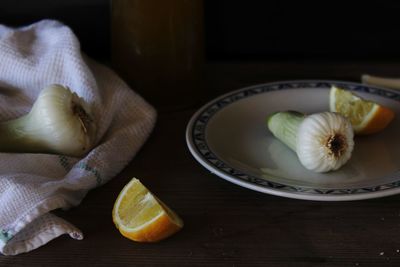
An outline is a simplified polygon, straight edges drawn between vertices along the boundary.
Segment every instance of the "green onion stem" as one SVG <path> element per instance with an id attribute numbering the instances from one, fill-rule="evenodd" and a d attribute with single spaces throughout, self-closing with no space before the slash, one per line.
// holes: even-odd
<path id="1" fill-rule="evenodd" d="M 42 151 L 46 146 L 45 142 L 42 142 L 38 137 L 33 134 L 32 129 L 26 129 L 31 125 L 29 122 L 30 114 L 26 115 L 16 119 L 3 122 L 0 123 L 0 151 L 5 152 L 38 152 Z"/>
<path id="2" fill-rule="evenodd" d="M 304 119 L 305 115 L 299 112 L 293 111 L 287 111 L 283 112 L 279 112 L 271 114 L 267 119 L 267 125 L 272 134 L 281 141 L 289 147 L 296 152 L 297 140 L 297 135 L 299 126 Z"/>

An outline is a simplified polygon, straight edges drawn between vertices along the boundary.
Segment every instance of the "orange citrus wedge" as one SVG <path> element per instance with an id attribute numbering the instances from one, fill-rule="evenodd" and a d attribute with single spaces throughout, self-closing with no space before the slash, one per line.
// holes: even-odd
<path id="1" fill-rule="evenodd" d="M 115 224 L 121 234 L 129 239 L 140 242 L 154 242 L 159 241 L 168 237 L 175 233 L 183 227 L 183 222 L 178 215 L 156 197 L 137 179 L 133 178 L 122 190 L 116 200 L 112 213 L 112 217 Z"/>
<path id="2" fill-rule="evenodd" d="M 371 101 L 366 100 L 356 95 L 349 91 L 333 86 L 331 86 L 329 103 L 331 112 L 337 112 L 343 115 L 349 119 L 353 127 L 354 132 L 357 134 L 370 134 L 378 132 L 387 127 L 394 117 L 394 112 L 388 108 Z"/>

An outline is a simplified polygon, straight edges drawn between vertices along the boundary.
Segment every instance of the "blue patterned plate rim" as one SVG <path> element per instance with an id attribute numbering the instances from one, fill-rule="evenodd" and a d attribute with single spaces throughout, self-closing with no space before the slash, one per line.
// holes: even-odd
<path id="1" fill-rule="evenodd" d="M 400 193 L 400 170 L 392 175 L 397 179 L 393 182 L 370 187 L 342 189 L 323 189 L 289 185 L 268 180 L 264 178 L 259 178 L 234 168 L 215 155 L 208 146 L 205 134 L 209 120 L 218 112 L 236 101 L 252 96 L 279 90 L 286 90 L 307 88 L 308 89 L 328 89 L 333 85 L 353 91 L 363 92 L 388 98 L 393 99 L 400 102 L 400 94 L 398 91 L 371 86 L 353 82 L 340 81 L 334 80 L 295 80 L 291 81 L 281 81 L 254 85 L 229 92 L 212 100 L 199 109 L 191 118 L 186 129 L 186 140 L 189 150 L 195 159 L 204 167 L 221 178 L 238 185 L 249 189 L 273 195 L 298 199 L 324 201 L 339 201 L 358 200 L 382 197 Z"/>

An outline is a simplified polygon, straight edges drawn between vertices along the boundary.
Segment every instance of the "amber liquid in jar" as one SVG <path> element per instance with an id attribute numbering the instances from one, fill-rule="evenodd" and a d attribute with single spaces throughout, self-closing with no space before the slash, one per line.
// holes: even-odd
<path id="1" fill-rule="evenodd" d="M 152 104 L 159 106 L 178 107 L 186 104 L 191 101 L 196 101 L 201 92 L 201 82 L 204 51 L 203 38 L 203 2 L 199 0 L 112 0 L 112 43 L 112 66 L 130 86 Z"/>

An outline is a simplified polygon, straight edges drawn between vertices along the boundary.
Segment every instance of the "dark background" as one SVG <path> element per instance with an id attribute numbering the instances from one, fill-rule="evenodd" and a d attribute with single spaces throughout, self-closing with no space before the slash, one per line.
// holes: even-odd
<path id="1" fill-rule="evenodd" d="M 305 1 L 280 1 L 276 0 L 262 1 L 236 1 L 221 0 L 217 1 L 206 1 L 207 52 L 209 57 L 227 59 L 260 59 L 264 60 L 273 59 L 334 59 L 343 60 L 386 59 L 399 58 L 400 54 L 399 46 L 400 36 L 400 2 L 380 1 L 318 1 L 313 2 Z"/>
<path id="2" fill-rule="evenodd" d="M 206 54 L 208 59 L 223 60 L 365 60 L 400 60 L 400 2 L 380 1 L 357 2 L 323 1 L 316 2 L 275 0 L 263 1 L 251 1 L 205 0 L 205 12 Z M 95 58 L 108 59 L 110 55 L 110 0 L 88 0 L 84 1 L 74 0 L 2 0 L 0 4 L 0 23 L 16 26 L 28 24 L 44 18 L 58 19 L 69 25 L 79 37 L 84 51 Z"/>

